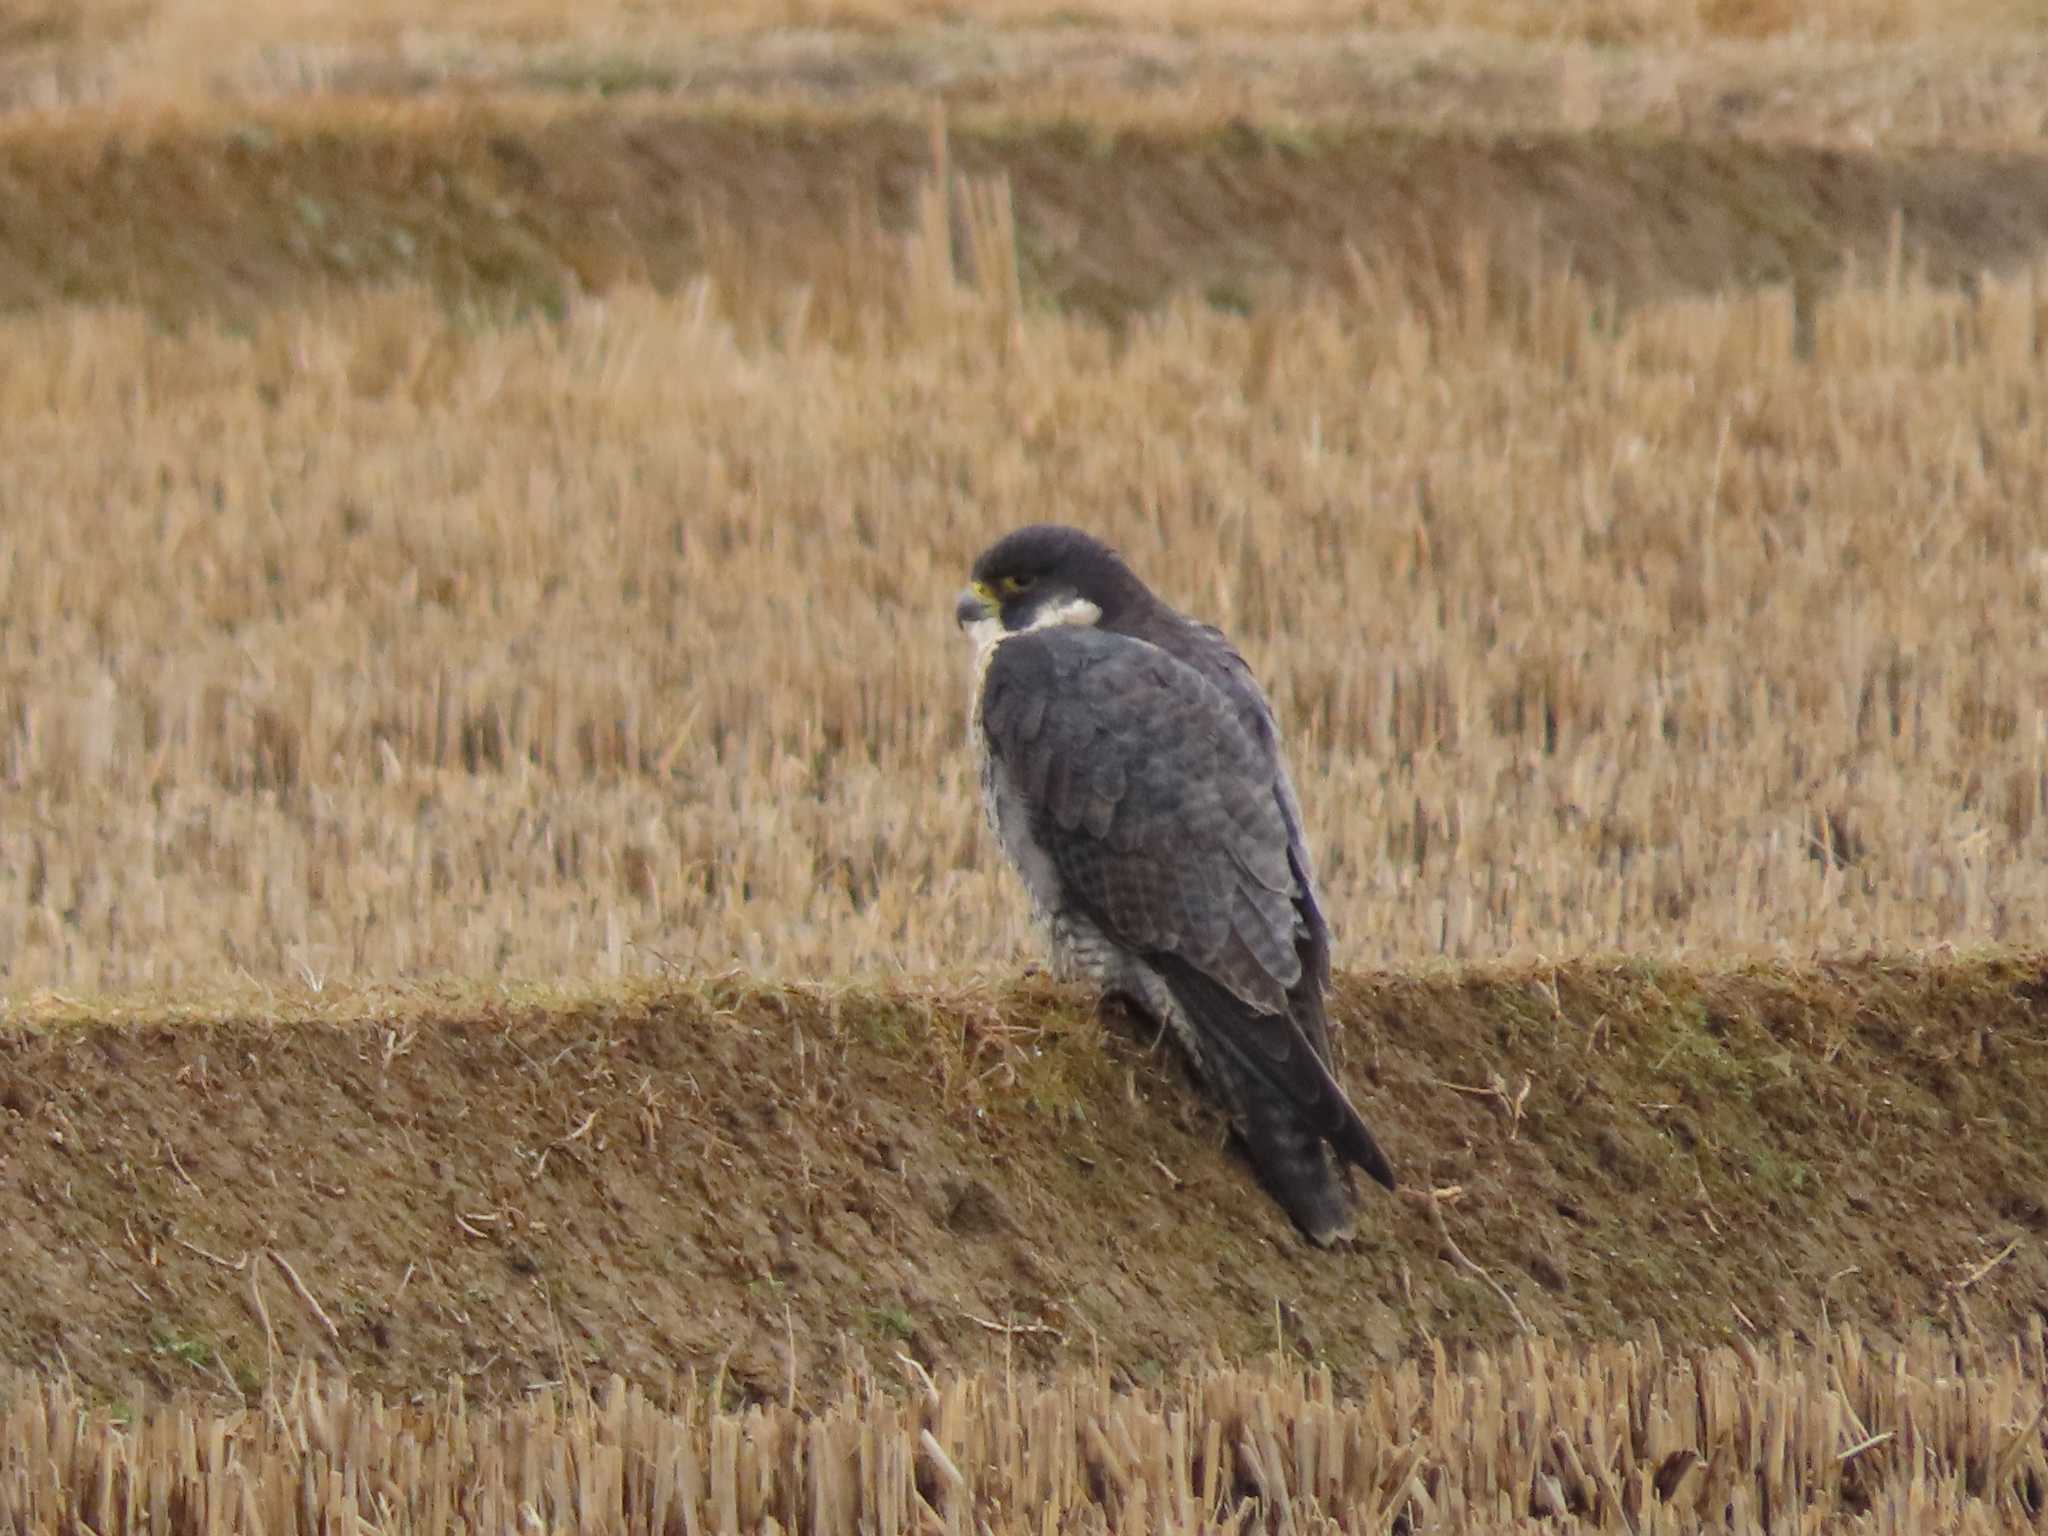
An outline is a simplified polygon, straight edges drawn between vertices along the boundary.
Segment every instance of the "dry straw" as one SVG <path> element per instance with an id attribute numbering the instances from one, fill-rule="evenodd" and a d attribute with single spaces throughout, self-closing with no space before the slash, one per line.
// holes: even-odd
<path id="1" fill-rule="evenodd" d="M 400 0 L 365 0 L 343 8 L 317 0 L 265 0 L 255 7 L 222 0 L 37 0 L 12 45 L 30 61 L 50 61 L 53 93 L 203 94 L 224 84 L 301 90 L 347 79 L 366 61 L 415 67 L 448 56 L 469 63 L 575 43 L 611 65 L 590 83 L 667 79 L 660 62 L 676 56 L 686 82 L 689 44 L 799 26 L 860 35 L 930 27 L 936 12 L 923 0 L 705 0 L 686 8 L 651 7 L 631 1 L 455 0 L 428 15 Z M 987 0 L 962 0 L 942 14 L 954 28 L 975 27 L 979 47 L 998 29 L 1178 32 L 1219 29 L 1233 41 L 1249 33 L 1353 30 L 1363 21 L 1388 31 L 1452 29 L 1530 39 L 1570 38 L 1600 45 L 1772 37 L 1810 44 L 2013 32 L 2029 17 L 2013 0 L 1385 0 L 1363 14 L 1354 0 Z"/>
<path id="2" fill-rule="evenodd" d="M 1899 1352 L 1873 1352 L 1847 1331 L 1814 1348 L 1783 1339 L 1767 1347 L 1684 1351 L 1653 1342 L 1577 1351 L 1532 1338 L 1507 1354 L 1407 1363 L 1338 1396 L 1326 1374 L 1205 1367 L 1160 1387 L 1121 1391 L 1085 1371 L 1041 1384 L 987 1376 L 933 1379 L 912 1368 L 907 1398 L 859 1381 L 814 1413 L 770 1403 L 725 1412 L 691 1389 L 668 1408 L 616 1379 L 598 1395 L 544 1393 L 515 1408 L 472 1408 L 457 1385 L 435 1406 L 394 1407 L 305 1367 L 287 1396 L 241 1412 L 180 1400 L 126 1422 L 50 1380 L 20 1385 L 0 1427 L 0 1523 L 13 1530 L 178 1533 L 376 1531 L 787 1533 L 932 1536 L 936 1533 L 1559 1530 L 1804 1532 L 1837 1527 L 1907 1534 L 2034 1529 L 2048 1495 L 2042 1333 L 2038 1322 L 2027 1341 L 1997 1351 L 1921 1339 Z"/>
<path id="3" fill-rule="evenodd" d="M 1005 190 L 956 184 L 903 238 L 859 213 L 799 294 L 752 282 L 741 250 L 683 294 L 619 291 L 550 320 L 485 325 L 416 294 L 340 295 L 318 307 L 168 335 L 139 314 L 54 310 L 0 321 L 0 974 L 9 990 L 303 984 L 436 973 L 598 976 L 682 967 L 833 976 L 1010 965 L 1031 952 L 1021 899 L 981 825 L 950 599 L 977 547 L 1006 527 L 1051 515 L 1106 533 L 1170 599 L 1231 629 L 1269 684 L 1289 736 L 1344 964 L 1649 948 L 1719 955 L 2009 940 L 2048 928 L 2048 676 L 2044 304 L 2038 274 L 1986 278 L 1968 295 L 1933 289 L 1901 258 L 1827 299 L 1768 290 L 1620 312 L 1571 277 L 1474 246 L 1429 279 L 1359 264 L 1343 289 L 1178 303 L 1121 331 L 1026 304 Z"/>
<path id="4" fill-rule="evenodd" d="M 1214 126 L 1220 119 L 1378 121 L 1462 133 L 1627 131 L 1857 146 L 1971 146 L 2036 151 L 2048 124 L 2048 36 L 2018 0 L 1381 0 L 1364 26 L 1356 0 L 1104 0 L 1096 15 L 1065 0 L 967 0 L 935 20 L 928 0 L 811 0 L 807 26 L 792 27 L 782 0 L 653 7 L 635 0 L 503 0 L 438 7 L 430 18 L 405 0 L 267 0 L 260 6 L 205 0 L 39 0 L 46 16 L 1 38 L 0 77 L 0 116 L 108 104 L 133 129 L 169 105 L 189 127 L 194 115 L 331 92 L 328 114 L 346 136 L 361 124 L 361 96 L 380 95 L 379 117 L 404 116 L 389 96 L 446 102 L 449 87 L 512 93 L 580 115 L 595 97 L 690 103 L 722 112 L 816 108 L 913 115 L 936 95 L 991 124 L 1068 119 L 1103 129 L 1134 123 Z"/>

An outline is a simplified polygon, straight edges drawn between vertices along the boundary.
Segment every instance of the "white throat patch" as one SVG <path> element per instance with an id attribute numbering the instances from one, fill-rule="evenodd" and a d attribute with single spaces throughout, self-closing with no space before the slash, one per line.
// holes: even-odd
<path id="1" fill-rule="evenodd" d="M 973 648 L 973 653 L 976 658 L 978 672 L 986 666 L 986 661 L 996 645 L 1009 636 L 998 615 L 992 614 L 966 626 L 965 631 Z"/>

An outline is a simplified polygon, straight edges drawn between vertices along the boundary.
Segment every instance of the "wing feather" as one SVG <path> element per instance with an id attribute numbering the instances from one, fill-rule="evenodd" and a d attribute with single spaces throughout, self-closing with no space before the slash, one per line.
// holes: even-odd
<path id="1" fill-rule="evenodd" d="M 999 647 L 985 676 L 982 721 L 992 756 L 1022 800 L 1034 833 L 1070 893 L 1114 942 L 1186 961 L 1253 1009 L 1281 1014 L 1302 974 L 1297 903 L 1304 893 L 1291 858 L 1293 835 L 1268 755 L 1215 683 L 1147 642 L 1089 628 L 1062 626 L 1012 637 Z"/>
<path id="2" fill-rule="evenodd" d="M 1222 632 L 1212 626 L 1175 617 L 1172 632 L 1176 654 L 1213 679 L 1231 699 L 1239 720 L 1266 753 L 1274 768 L 1281 807 L 1289 829 L 1288 865 L 1296 886 L 1309 967 L 1325 990 L 1331 983 L 1331 945 L 1328 925 L 1315 892 L 1314 867 L 1306 842 L 1302 812 L 1287 766 L 1272 710 L 1247 663 Z M 1317 1053 L 1328 1058 L 1327 1030 L 1318 1005 L 1301 1022 Z"/>

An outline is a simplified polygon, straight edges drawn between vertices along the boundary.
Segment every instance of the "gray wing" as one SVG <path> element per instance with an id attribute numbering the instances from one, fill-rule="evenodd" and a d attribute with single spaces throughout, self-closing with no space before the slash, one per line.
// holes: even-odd
<path id="1" fill-rule="evenodd" d="M 1197 626 L 1214 650 L 1213 674 L 1230 696 L 1240 721 L 1262 747 L 1270 763 L 1289 836 L 1289 851 L 1299 886 L 1299 902 L 1314 952 L 1310 960 L 1319 981 L 1325 989 L 1331 982 L 1330 934 L 1315 891 L 1313 864 L 1307 846 L 1303 818 L 1271 705 L 1247 664 L 1219 629 L 1201 624 Z M 1328 1057 L 1327 1041 L 1315 1039 L 1319 1052 Z"/>
<path id="2" fill-rule="evenodd" d="M 1303 821 L 1272 707 L 1244 659 L 1220 629 L 1167 611 L 1143 635 L 1215 683 L 1229 701 L 1238 721 L 1260 750 L 1272 778 L 1288 830 L 1289 852 L 1297 883 L 1297 903 L 1306 937 L 1305 963 L 1318 985 L 1315 993 L 1298 995 L 1297 1022 L 1315 1050 L 1327 1062 L 1331 1057 L 1321 995 L 1331 984 L 1331 937 L 1319 904 Z"/>
<path id="3" fill-rule="evenodd" d="M 1304 970 L 1303 877 L 1294 864 L 1287 794 L 1269 755 L 1247 730 L 1233 702 L 1213 681 L 1150 643 L 1091 628 L 1059 626 L 1012 637 L 997 647 L 984 682 L 982 721 L 991 755 L 1028 814 L 1032 836 L 1053 864 L 1066 898 L 1123 947 L 1184 962 L 1260 1014 L 1285 1015 Z"/>

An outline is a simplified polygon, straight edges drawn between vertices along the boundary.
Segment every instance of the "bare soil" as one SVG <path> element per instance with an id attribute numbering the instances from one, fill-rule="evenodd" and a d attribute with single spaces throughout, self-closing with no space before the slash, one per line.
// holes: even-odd
<path id="1" fill-rule="evenodd" d="M 662 1387 L 679 1371 L 718 1372 L 731 1400 L 825 1393 L 855 1360 L 1040 1369 L 1094 1358 L 1140 1381 L 1202 1353 L 1296 1352 L 1347 1376 L 1442 1340 L 1491 1345 L 1528 1328 L 1570 1340 L 1643 1334 L 1707 1341 L 1848 1323 L 1893 1338 L 1924 1322 L 1997 1339 L 2048 1307 L 2048 972 L 2037 957 L 1922 963 L 1878 961 L 1712 975 L 1638 963 L 1485 974 L 1344 978 L 1338 1008 L 1347 1081 L 1421 1199 L 1365 1191 L 1364 1239 L 1348 1252 L 1310 1250 L 1262 1196 L 1175 1058 L 1070 993 L 1028 980 L 998 992 L 770 990 L 738 984 L 538 1002 L 449 991 L 344 1001 L 299 1021 L 114 1014 L 11 1026 L 0 1058 L 0 1360 L 74 1377 L 115 1399 L 180 1387 L 250 1394 L 304 1353 L 336 1360 L 363 1385 L 400 1393 L 438 1389 L 456 1374 L 487 1395 L 612 1372 Z"/>

